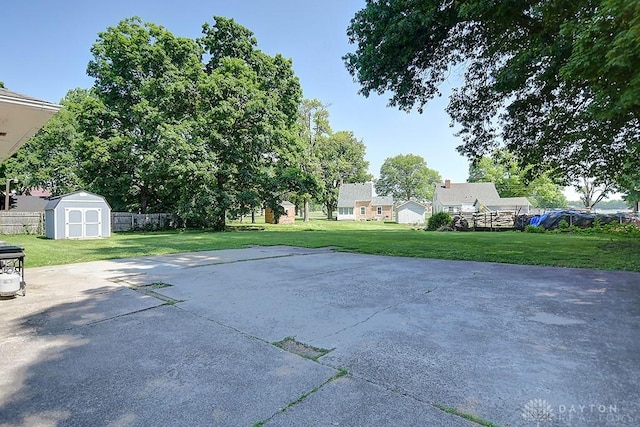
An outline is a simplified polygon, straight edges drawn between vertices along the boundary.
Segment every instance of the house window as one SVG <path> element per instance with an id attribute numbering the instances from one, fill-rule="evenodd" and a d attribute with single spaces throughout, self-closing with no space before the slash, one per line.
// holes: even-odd
<path id="1" fill-rule="evenodd" d="M 341 215 L 353 215 L 353 208 L 343 207 L 339 207 L 338 210 L 338 214 Z"/>
<path id="2" fill-rule="evenodd" d="M 360 215 L 366 215 L 366 207 L 362 206 L 360 208 Z"/>
<path id="3" fill-rule="evenodd" d="M 382 208 L 383 207 L 379 206 L 377 208 L 377 215 L 382 215 Z"/>

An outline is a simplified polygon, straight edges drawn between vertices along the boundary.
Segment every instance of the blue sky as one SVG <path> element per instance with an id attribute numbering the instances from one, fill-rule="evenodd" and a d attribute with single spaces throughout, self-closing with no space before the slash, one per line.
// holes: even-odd
<path id="1" fill-rule="evenodd" d="M 370 162 L 370 172 L 377 177 L 382 163 L 386 158 L 401 154 L 417 154 L 425 158 L 429 167 L 438 171 L 445 180 L 466 181 L 469 162 L 454 150 L 460 142 L 454 135 L 455 129 L 449 127 L 449 118 L 444 111 L 446 97 L 433 101 L 421 115 L 416 112 L 408 114 L 387 106 L 387 97 L 373 96 L 366 98 L 358 94 L 358 86 L 343 66 L 342 56 L 354 48 L 348 44 L 346 29 L 355 12 L 364 7 L 365 0 L 181 0 L 113 0 L 105 1 L 71 0 L 11 0 L 3 3 L 3 23 L 0 27 L 0 79 L 9 90 L 57 103 L 71 88 L 92 86 L 93 82 L 86 74 L 86 65 L 91 58 L 90 49 L 99 32 L 127 17 L 138 16 L 144 21 L 162 25 L 176 35 L 195 38 L 199 36 L 203 22 L 211 22 L 214 15 L 230 17 L 254 32 L 260 49 L 270 54 L 280 53 L 292 60 L 306 98 L 316 98 L 329 105 L 333 130 L 350 130 L 367 145 L 366 159 Z M 445 93 L 449 90 L 449 82 L 442 85 Z"/>

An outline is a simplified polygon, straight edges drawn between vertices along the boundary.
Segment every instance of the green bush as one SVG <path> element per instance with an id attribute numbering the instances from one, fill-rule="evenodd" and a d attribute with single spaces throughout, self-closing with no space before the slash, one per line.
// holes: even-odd
<path id="1" fill-rule="evenodd" d="M 441 227 L 450 225 L 452 221 L 451 216 L 446 212 L 440 212 L 433 215 L 429 218 L 427 226 L 427 230 L 432 231 L 438 230 Z"/>
<path id="2" fill-rule="evenodd" d="M 600 231 L 603 232 L 601 233 L 620 235 L 638 238 L 640 235 L 640 228 L 633 224 L 625 224 L 611 223 L 603 226 Z"/>
<path id="3" fill-rule="evenodd" d="M 524 232 L 529 233 L 545 233 L 545 229 L 543 227 L 531 225 L 527 225 L 524 230 Z"/>

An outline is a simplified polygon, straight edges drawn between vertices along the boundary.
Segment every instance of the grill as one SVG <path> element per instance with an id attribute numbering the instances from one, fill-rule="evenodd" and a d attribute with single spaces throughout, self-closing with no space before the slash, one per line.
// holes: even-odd
<path id="1" fill-rule="evenodd" d="M 24 279 L 24 248 L 18 246 L 0 245 L 0 296 L 4 297 L 17 295 L 21 292 L 23 296 L 26 296 L 26 283 Z"/>

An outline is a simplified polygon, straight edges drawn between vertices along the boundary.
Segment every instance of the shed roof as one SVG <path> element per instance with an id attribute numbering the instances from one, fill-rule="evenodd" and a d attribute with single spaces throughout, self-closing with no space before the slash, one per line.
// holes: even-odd
<path id="1" fill-rule="evenodd" d="M 481 200 L 484 204 L 484 200 L 494 200 L 501 199 L 495 187 L 494 183 L 490 182 L 481 182 L 479 183 L 451 183 L 449 188 L 445 188 L 445 184 L 437 185 L 435 189 L 435 194 L 434 199 L 437 199 L 442 205 L 453 206 L 459 206 L 465 204 L 472 204 L 477 200 Z"/>
<path id="2" fill-rule="evenodd" d="M 55 209 L 62 200 L 67 199 L 78 200 L 82 200 L 79 198 L 85 198 L 85 200 L 91 199 L 95 200 L 100 198 L 109 207 L 108 203 L 104 197 L 87 191 L 80 190 L 75 192 L 70 193 L 52 198 L 49 201 L 45 207 L 45 210 L 51 210 Z M 73 197 L 78 195 L 78 198 Z"/>
<path id="3" fill-rule="evenodd" d="M 412 200 L 408 200 L 401 203 L 396 206 L 396 210 L 399 210 L 407 207 L 410 205 L 414 205 L 426 210 L 427 208 L 427 206 L 423 204 Z"/>
<path id="4" fill-rule="evenodd" d="M 10 91 L 4 88 L 0 88 L 0 161 L 3 161 L 12 155 L 46 123 L 61 107 L 55 104 L 40 100 Z"/>

